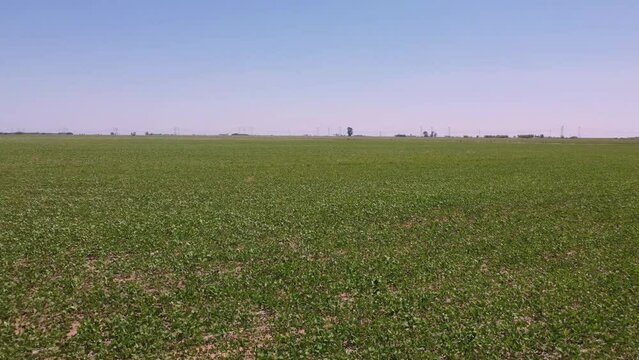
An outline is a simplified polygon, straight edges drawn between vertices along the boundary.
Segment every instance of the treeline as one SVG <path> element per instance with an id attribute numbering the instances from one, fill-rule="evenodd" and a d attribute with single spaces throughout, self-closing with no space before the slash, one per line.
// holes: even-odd
<path id="1" fill-rule="evenodd" d="M 536 134 L 520 134 L 522 135 L 517 135 L 518 138 L 544 138 L 544 134 L 534 135 Z"/>
<path id="2" fill-rule="evenodd" d="M 71 132 L 59 132 L 55 133 L 43 132 L 28 132 L 19 131 L 15 132 L 0 132 L 0 135 L 73 135 L 73 133 Z"/>
<path id="3" fill-rule="evenodd" d="M 544 134 L 538 134 L 540 135 L 532 134 L 520 134 L 512 137 L 521 138 L 545 138 Z M 510 138 L 510 135 L 498 134 L 488 134 L 481 137 L 488 139 L 499 138 Z M 429 132 L 424 132 L 424 137 L 438 137 L 436 132 L 427 133 Z M 411 135 L 403 134 L 396 134 L 395 137 L 415 137 L 415 135 L 409 134 Z M 477 136 L 463 135 L 462 138 L 470 138 L 474 137 L 478 138 L 480 137 L 478 134 Z M 456 137 L 454 136 L 446 136 L 447 138 L 452 137 Z M 577 138 L 576 136 L 572 138 Z"/>
<path id="4" fill-rule="evenodd" d="M 518 138 L 543 138 L 546 137 L 542 134 L 537 135 L 535 134 L 520 134 L 515 136 Z M 507 135 L 484 135 L 484 138 L 509 138 L 509 136 Z"/>

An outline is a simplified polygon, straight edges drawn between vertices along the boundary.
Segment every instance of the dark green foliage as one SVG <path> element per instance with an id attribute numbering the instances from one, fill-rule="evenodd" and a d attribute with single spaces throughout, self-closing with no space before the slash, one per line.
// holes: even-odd
<path id="1" fill-rule="evenodd" d="M 639 144 L 635 141 L 459 139 L 425 141 L 421 139 L 316 139 L 157 137 L 53 137 L 0 136 L 0 358 L 207 358 L 211 356 L 305 358 L 638 358 L 639 349 Z"/>

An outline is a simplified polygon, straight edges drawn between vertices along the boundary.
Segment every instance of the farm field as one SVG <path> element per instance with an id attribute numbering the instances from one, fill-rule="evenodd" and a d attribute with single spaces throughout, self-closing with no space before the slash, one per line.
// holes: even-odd
<path id="1" fill-rule="evenodd" d="M 343 358 L 639 358 L 639 142 L 627 140 L 534 140 L 313 138 L 2 136 L 0 140 L 0 358 Z"/>

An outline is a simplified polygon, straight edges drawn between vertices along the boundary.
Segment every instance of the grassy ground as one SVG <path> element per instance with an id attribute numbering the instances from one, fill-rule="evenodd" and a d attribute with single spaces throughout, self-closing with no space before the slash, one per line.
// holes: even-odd
<path id="1" fill-rule="evenodd" d="M 267 357 L 354 358 L 584 357 L 639 358 L 639 143 L 635 141 L 577 140 L 516 141 L 506 140 L 345 139 L 61 137 L 2 136 L 0 146 L 0 358 L 102 358 Z"/>

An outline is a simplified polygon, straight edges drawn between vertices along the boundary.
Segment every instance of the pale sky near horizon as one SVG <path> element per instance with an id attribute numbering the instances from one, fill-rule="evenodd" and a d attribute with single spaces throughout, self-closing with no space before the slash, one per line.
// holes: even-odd
<path id="1" fill-rule="evenodd" d="M 418 133 L 422 129 L 457 135 L 539 133 L 558 135 L 563 124 L 567 135 L 598 136 L 639 136 L 639 1 L 589 0 L 537 1 L 260 1 L 56 0 L 0 0 L 0 131 L 72 131 L 78 133 L 108 133 L 117 127 L 121 133 L 150 131 L 210 134 L 240 132 L 263 134 L 326 134 L 352 127 L 360 134 Z"/>

